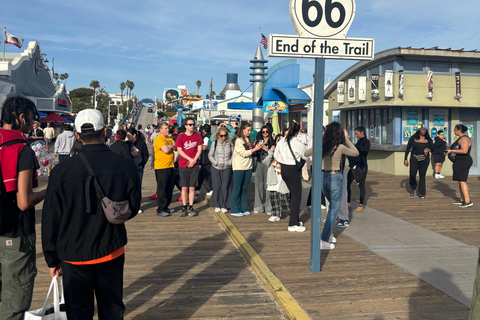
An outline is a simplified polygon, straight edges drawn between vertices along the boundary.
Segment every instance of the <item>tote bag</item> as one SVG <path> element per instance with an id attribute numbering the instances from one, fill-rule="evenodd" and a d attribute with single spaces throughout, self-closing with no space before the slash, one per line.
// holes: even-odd
<path id="1" fill-rule="evenodd" d="M 59 291 L 57 279 L 54 276 L 50 285 L 44 305 L 42 308 L 26 312 L 24 319 L 27 320 L 67 320 L 67 316 L 65 310 L 65 303 L 63 289 L 63 282 L 60 277 L 61 289 L 61 300 L 59 297 Z M 48 304 L 49 299 L 52 292 L 53 288 L 53 303 Z"/>

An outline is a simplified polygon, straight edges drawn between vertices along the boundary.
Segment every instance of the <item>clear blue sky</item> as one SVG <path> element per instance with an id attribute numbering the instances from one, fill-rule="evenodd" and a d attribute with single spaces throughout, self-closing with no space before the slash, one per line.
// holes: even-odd
<path id="1" fill-rule="evenodd" d="M 196 1 L 192 0 L 176 1 L 152 0 L 129 1 L 119 0 L 85 0 L 81 1 L 57 0 L 3 0 L 0 12 L 0 26 L 7 26 L 7 32 L 26 39 L 22 49 L 27 47 L 29 41 L 39 41 L 42 50 L 46 52 L 48 59 L 55 58 L 55 72 L 70 74 L 66 86 L 88 86 L 91 80 L 97 80 L 110 93 L 120 92 L 119 87 L 120 82 L 130 80 L 135 83 L 134 93 L 140 98 L 161 97 L 164 88 L 184 84 L 192 92 L 198 79 L 203 83 L 199 93 L 206 95 L 212 77 L 214 91 L 219 93 L 225 84 L 227 73 L 239 73 L 239 85 L 243 91 L 249 86 L 251 60 L 257 48 L 259 26 L 264 34 L 295 34 L 289 15 L 289 0 Z M 357 0 L 356 5 L 356 15 L 347 37 L 375 38 L 376 52 L 397 46 L 432 47 L 472 50 L 480 48 L 480 6 L 476 0 L 451 1 L 443 0 L 409 0 L 397 1 L 375 0 Z M 354 63 L 350 61 L 326 60 L 326 79 L 334 80 L 341 72 Z M 300 86 L 311 84 L 314 70 L 314 60 L 298 59 L 301 66 Z M 265 49 L 264 54 L 270 67 L 283 59 L 268 57 Z M 15 46 L 6 45 L 6 52 L 21 52 Z"/>

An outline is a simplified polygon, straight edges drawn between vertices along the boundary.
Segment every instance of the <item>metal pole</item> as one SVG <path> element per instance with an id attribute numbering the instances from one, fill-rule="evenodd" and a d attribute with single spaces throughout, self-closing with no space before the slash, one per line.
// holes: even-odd
<path id="1" fill-rule="evenodd" d="M 6 32 L 6 26 L 4 26 L 3 35 L 3 61 L 5 61 L 5 48 Z"/>
<path id="2" fill-rule="evenodd" d="M 321 203 L 322 181 L 322 150 L 323 140 L 322 131 L 323 131 L 324 95 L 325 59 L 315 59 L 315 72 L 314 95 L 314 114 L 313 137 L 313 152 L 312 175 L 312 200 L 311 221 L 310 270 L 315 273 L 321 271 L 321 252 L 320 248 L 321 236 Z"/>

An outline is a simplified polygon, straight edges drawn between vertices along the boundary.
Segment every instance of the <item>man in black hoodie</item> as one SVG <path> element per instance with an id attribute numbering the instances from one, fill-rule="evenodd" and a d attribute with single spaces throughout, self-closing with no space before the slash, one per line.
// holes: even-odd
<path id="1" fill-rule="evenodd" d="M 125 224 L 112 224 L 106 219 L 102 206 L 102 200 L 97 197 L 92 179 L 79 154 L 60 163 L 52 170 L 45 198 L 42 216 L 42 242 L 44 255 L 52 277 L 60 275 L 63 271 L 66 311 L 69 319 L 92 319 L 94 312 L 94 297 L 96 297 L 99 319 L 123 319 L 125 308 L 123 301 L 123 285 L 124 247 L 127 242 Z M 75 121 L 77 139 L 81 140 L 83 144 L 82 153 L 89 163 L 105 196 L 114 201 L 128 201 L 132 219 L 138 212 L 141 199 L 141 188 L 138 171 L 133 161 L 113 152 L 104 144 L 106 133 L 103 117 L 99 110 L 87 109 L 79 112 Z M 86 210 L 90 205 L 90 213 Z"/>

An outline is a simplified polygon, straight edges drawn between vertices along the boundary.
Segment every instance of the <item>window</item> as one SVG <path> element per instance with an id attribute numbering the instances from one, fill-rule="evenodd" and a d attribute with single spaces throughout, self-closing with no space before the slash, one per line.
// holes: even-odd
<path id="1" fill-rule="evenodd" d="M 386 70 L 394 70 L 394 63 L 395 62 L 391 61 L 389 62 L 388 62 L 382 65 L 382 75 L 384 75 Z"/>
<path id="2" fill-rule="evenodd" d="M 460 71 L 463 73 L 473 73 L 480 74 L 480 64 L 466 63 L 460 63 L 459 66 Z"/>
<path id="3" fill-rule="evenodd" d="M 430 70 L 437 72 L 450 73 L 450 63 L 434 62 L 430 62 L 432 63 L 429 63 Z"/>
<path id="4" fill-rule="evenodd" d="M 380 66 L 378 66 L 380 65 L 376 66 L 370 69 L 369 72 L 370 76 L 375 75 L 379 75 L 380 73 Z"/>
<path id="5" fill-rule="evenodd" d="M 417 61 L 404 61 L 403 66 L 404 64 L 404 70 L 406 71 L 423 72 L 424 65 L 423 62 Z"/>

